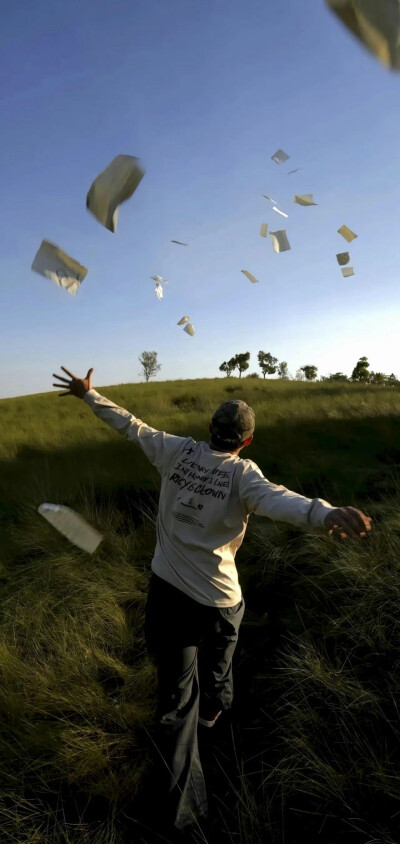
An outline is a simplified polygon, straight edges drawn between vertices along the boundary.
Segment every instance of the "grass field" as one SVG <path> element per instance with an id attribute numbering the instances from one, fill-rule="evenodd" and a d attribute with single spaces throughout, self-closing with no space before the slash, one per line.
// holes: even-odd
<path id="1" fill-rule="evenodd" d="M 400 390 L 360 384 L 309 383 L 226 378 L 113 386 L 97 389 L 154 427 L 208 441 L 208 424 L 214 408 L 228 397 L 241 397 L 257 411 L 254 441 L 241 455 L 255 460 L 267 478 L 311 497 L 320 496 L 337 505 L 357 505 L 375 520 L 368 540 L 337 543 L 327 536 L 307 534 L 292 527 L 253 517 L 236 561 L 247 605 L 235 661 L 235 727 L 215 727 L 212 746 L 202 748 L 207 781 L 216 795 L 216 840 L 244 844 L 295 844 L 299 842 L 399 844 L 400 788 L 399 564 L 400 550 Z M 0 844 L 121 844 L 140 840 L 133 819 L 151 762 L 151 733 L 154 726 L 156 677 L 145 651 L 143 628 L 146 593 L 154 545 L 159 476 L 140 451 L 96 419 L 84 402 L 60 397 L 55 393 L 0 400 Z M 67 504 L 86 516 L 106 537 L 92 557 L 69 544 L 35 512 L 42 501 Z"/>

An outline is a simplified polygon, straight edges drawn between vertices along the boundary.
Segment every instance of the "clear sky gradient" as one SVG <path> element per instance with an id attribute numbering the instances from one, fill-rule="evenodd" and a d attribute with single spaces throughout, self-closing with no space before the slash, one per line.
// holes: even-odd
<path id="1" fill-rule="evenodd" d="M 3 10 L 1 27 L 0 122 L 2 156 L 0 160 L 0 397 L 52 391 L 52 374 L 62 364 L 82 375 L 93 365 L 95 385 L 140 381 L 138 357 L 143 350 L 156 350 L 162 367 L 157 380 L 219 377 L 219 365 L 237 352 L 251 352 L 249 372 L 258 370 L 257 352 L 262 349 L 287 362 L 292 375 L 302 364 L 316 364 L 320 375 L 340 370 L 350 374 L 359 356 L 367 354 L 372 370 L 399 373 L 399 330 L 400 74 L 384 69 L 345 29 L 319 0 L 74 0 L 18 0 Z M 86 193 L 95 176 L 119 153 L 140 156 L 147 172 L 134 196 L 120 208 L 117 234 L 109 233 L 86 209 Z M 54 242 L 89 269 L 75 297 L 29 269 L 42 238 Z M 271 241 L 258 236 L 262 221 L 273 230 L 286 228 L 292 251 L 274 254 Z M 356 275 L 344 280 L 335 257 L 339 251 L 349 251 Z M 293 193 L 313 193 L 318 207 L 304 208 L 293 204 Z M 162 302 L 155 297 L 153 273 L 169 279 Z M 275 213 L 261 194 L 271 194 L 290 217 L 286 220 Z M 186 313 L 196 329 L 193 339 L 175 324 Z M 345 223 L 359 235 L 350 245 L 336 232 Z M 279 167 L 270 158 L 279 146 L 291 156 L 287 163 Z M 240 271 L 247 268 L 261 283 L 252 285 Z M 172 238 L 190 243 L 188 247 L 173 245 Z M 288 170 L 299 167 L 301 171 L 289 177 Z"/>

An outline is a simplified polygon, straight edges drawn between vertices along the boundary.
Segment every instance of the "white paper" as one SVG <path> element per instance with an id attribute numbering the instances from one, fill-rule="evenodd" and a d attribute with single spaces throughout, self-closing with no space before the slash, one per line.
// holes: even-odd
<path id="1" fill-rule="evenodd" d="M 354 275 L 354 268 L 352 267 L 348 267 L 346 268 L 342 268 L 342 270 L 341 270 L 344 277 L 348 277 Z"/>
<path id="2" fill-rule="evenodd" d="M 260 236 L 266 238 L 268 233 L 268 224 L 266 223 L 262 223 L 261 225 L 260 232 Z"/>
<path id="3" fill-rule="evenodd" d="M 309 206 L 316 205 L 318 204 L 313 201 L 313 194 L 305 194 L 301 195 L 294 195 L 294 202 L 300 205 L 305 206 Z"/>
<path id="4" fill-rule="evenodd" d="M 288 160 L 290 156 L 285 153 L 282 149 L 279 149 L 275 152 L 273 156 L 271 156 L 272 160 L 278 164 L 281 164 Z"/>
<path id="5" fill-rule="evenodd" d="M 189 322 L 190 318 L 189 316 L 183 316 L 177 324 L 178 325 L 183 325 L 185 323 Z"/>
<path id="6" fill-rule="evenodd" d="M 171 242 L 176 244 L 184 246 L 188 246 L 188 244 L 183 242 L 181 242 L 177 240 L 171 240 Z"/>
<path id="7" fill-rule="evenodd" d="M 288 214 L 285 213 L 281 211 L 275 206 L 274 205 L 272 210 L 286 218 L 288 218 Z"/>
<path id="8" fill-rule="evenodd" d="M 346 241 L 350 242 L 354 239 L 358 237 L 354 232 L 345 225 L 344 225 L 339 228 L 338 233 L 342 235 Z"/>
<path id="9" fill-rule="evenodd" d="M 80 284 L 87 275 L 88 270 L 73 259 L 56 245 L 48 241 L 43 240 L 31 266 L 32 270 L 48 278 L 65 289 L 71 294 L 76 294 L 78 288 Z"/>
<path id="10" fill-rule="evenodd" d="M 241 270 L 242 273 L 253 283 L 259 283 L 259 282 L 249 271 L 245 270 Z"/>
<path id="11" fill-rule="evenodd" d="M 163 290 L 162 285 L 158 282 L 156 282 L 155 289 L 156 294 L 159 300 L 163 298 Z"/>
<path id="12" fill-rule="evenodd" d="M 144 175 L 145 171 L 141 162 L 138 158 L 130 155 L 117 155 L 103 172 L 99 174 L 93 182 L 88 192 L 86 203 L 88 209 L 102 225 L 112 232 L 116 231 L 118 215 L 118 209 L 121 203 L 130 198 L 138 186 Z"/>
<path id="13" fill-rule="evenodd" d="M 38 512 L 62 534 L 66 537 L 74 544 L 89 553 L 94 553 L 100 543 L 104 537 L 84 520 L 83 517 L 64 505 L 59 505 L 44 503 L 38 507 Z"/>
<path id="14" fill-rule="evenodd" d="M 270 201 L 272 203 L 276 205 L 277 204 L 278 204 L 276 200 L 272 199 L 271 197 L 267 195 L 263 195 L 263 197 Z"/>
<path id="15" fill-rule="evenodd" d="M 383 64 L 393 69 L 400 70 L 400 9 L 399 0 L 326 0 L 327 4 L 346 26 Z"/>
<path id="16" fill-rule="evenodd" d="M 336 255 L 338 263 L 341 266 L 348 264 L 350 260 L 350 256 L 348 252 L 343 252 L 345 253 L 339 253 Z"/>
<path id="17" fill-rule="evenodd" d="M 188 323 L 184 328 L 183 330 L 191 336 L 195 335 L 194 334 L 194 328 L 192 324 L 190 323 Z"/>
<path id="18" fill-rule="evenodd" d="M 290 250 L 291 248 L 287 237 L 286 230 L 279 230 L 274 232 L 270 232 L 270 236 L 272 240 L 274 251 L 278 253 Z"/>

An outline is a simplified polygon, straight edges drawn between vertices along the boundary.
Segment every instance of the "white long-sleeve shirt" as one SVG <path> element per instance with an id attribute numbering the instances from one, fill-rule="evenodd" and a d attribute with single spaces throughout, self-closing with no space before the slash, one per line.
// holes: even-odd
<path id="1" fill-rule="evenodd" d="M 204 441 L 197 442 L 192 437 L 179 437 L 155 429 L 92 389 L 85 394 L 84 399 L 98 418 L 105 422 L 130 441 L 136 442 L 160 474 L 162 478 L 156 529 L 157 542 L 151 566 L 156 574 L 201 604 L 219 607 L 234 606 L 243 598 L 235 562 L 236 552 L 242 544 L 250 513 L 302 527 L 321 528 L 328 513 L 334 507 L 320 498 L 310 499 L 267 480 L 256 463 L 232 453 L 217 451 Z"/>

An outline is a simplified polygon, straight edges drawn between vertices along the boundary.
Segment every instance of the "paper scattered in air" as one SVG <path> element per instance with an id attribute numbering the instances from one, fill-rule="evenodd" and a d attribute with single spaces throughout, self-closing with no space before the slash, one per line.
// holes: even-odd
<path id="1" fill-rule="evenodd" d="M 290 171 L 289 170 L 287 175 L 290 175 L 298 172 L 302 169 L 300 168 L 296 168 L 298 169 L 294 169 Z"/>
<path id="2" fill-rule="evenodd" d="M 342 235 L 346 241 L 350 242 L 358 236 L 350 229 L 345 225 L 342 225 L 340 229 L 339 227 L 338 233 Z"/>
<path id="3" fill-rule="evenodd" d="M 119 205 L 132 196 L 143 177 L 145 172 L 142 164 L 138 158 L 128 155 L 117 155 L 105 170 L 101 172 L 93 182 L 89 190 L 86 203 L 87 207 L 100 223 L 112 232 L 116 232 Z"/>
<path id="4" fill-rule="evenodd" d="M 191 336 L 195 335 L 194 334 L 194 328 L 192 324 L 190 323 L 188 323 L 184 328 L 183 330 Z"/>
<path id="5" fill-rule="evenodd" d="M 253 283 L 259 283 L 257 279 L 249 272 L 246 270 L 241 270 L 242 273 Z"/>
<path id="6" fill-rule="evenodd" d="M 288 160 L 290 156 L 286 154 L 283 150 L 279 149 L 275 153 L 272 157 L 271 155 L 272 160 L 278 164 L 281 164 Z"/>
<path id="7" fill-rule="evenodd" d="M 353 267 L 349 267 L 347 268 L 342 268 L 342 270 L 341 271 L 344 277 L 348 277 L 354 275 L 354 269 Z"/>
<path id="8" fill-rule="evenodd" d="M 177 240 L 171 240 L 171 242 L 176 244 L 184 246 L 188 246 L 188 244 L 183 242 L 181 242 Z"/>
<path id="9" fill-rule="evenodd" d="M 274 205 L 272 210 L 286 218 L 288 218 L 288 214 L 285 213 L 281 211 L 275 206 Z"/>
<path id="10" fill-rule="evenodd" d="M 342 21 L 349 30 L 384 64 L 393 69 L 400 70 L 400 9 L 399 0 L 326 0 L 329 7 Z"/>
<path id="11" fill-rule="evenodd" d="M 59 505 L 44 503 L 38 507 L 38 512 L 51 524 L 74 544 L 89 553 L 94 553 L 100 543 L 104 537 L 84 520 L 83 517 L 64 505 Z"/>
<path id="12" fill-rule="evenodd" d="M 158 275 L 154 275 L 150 278 L 156 282 L 155 289 L 156 294 L 159 300 L 163 298 L 163 289 L 162 285 L 168 283 L 168 281 L 162 277 Z"/>
<path id="13" fill-rule="evenodd" d="M 266 223 L 262 223 L 261 225 L 260 232 L 260 236 L 264 237 L 265 238 L 267 237 L 268 229 L 268 224 Z"/>
<path id="14" fill-rule="evenodd" d="M 64 288 L 71 294 L 76 294 L 78 288 L 80 284 L 87 275 L 88 270 L 73 259 L 56 245 L 48 241 L 43 240 L 30 269 L 48 278 L 60 286 Z"/>
<path id="15" fill-rule="evenodd" d="M 345 253 L 339 253 L 336 255 L 338 263 L 341 266 L 348 264 L 350 260 L 350 256 L 348 252 L 343 252 Z"/>
<path id="16" fill-rule="evenodd" d="M 183 316 L 179 322 L 178 321 L 177 325 L 183 325 L 185 323 L 189 322 L 190 318 L 189 316 Z"/>
<path id="17" fill-rule="evenodd" d="M 272 203 L 276 205 L 277 204 L 278 204 L 276 200 L 272 199 L 271 197 L 267 195 L 263 195 L 263 197 L 270 201 Z"/>
<path id="18" fill-rule="evenodd" d="M 270 232 L 270 236 L 272 240 L 274 251 L 278 253 L 290 250 L 291 248 L 287 237 L 286 230 L 279 230 L 274 232 Z"/>
<path id="19" fill-rule="evenodd" d="M 318 204 L 313 201 L 313 194 L 306 194 L 302 195 L 294 195 L 294 202 L 300 205 L 305 206 L 309 206 L 316 205 Z"/>

